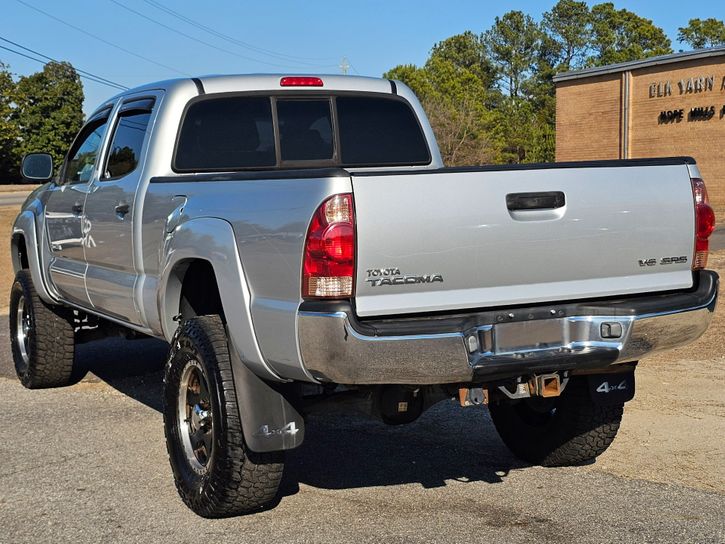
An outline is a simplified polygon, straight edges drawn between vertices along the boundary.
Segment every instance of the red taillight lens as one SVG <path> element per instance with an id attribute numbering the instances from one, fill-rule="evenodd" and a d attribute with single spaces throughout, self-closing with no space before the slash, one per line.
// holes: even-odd
<path id="1" fill-rule="evenodd" d="M 280 86 L 285 87 L 323 87 L 323 81 L 320 77 L 297 76 L 289 76 L 280 78 Z"/>
<path id="2" fill-rule="evenodd" d="M 303 266 L 303 275 L 302 296 L 306 298 L 344 298 L 352 296 L 355 261 L 355 240 L 353 194 L 340 194 L 332 197 L 325 201 L 314 214 L 306 239 Z"/>
<path id="3" fill-rule="evenodd" d="M 692 266 L 692 270 L 699 270 L 706 267 L 709 253 L 709 238 L 715 228 L 716 220 L 714 212 L 710 205 L 707 192 L 704 181 L 699 178 L 691 178 L 695 212 L 695 251 Z"/>

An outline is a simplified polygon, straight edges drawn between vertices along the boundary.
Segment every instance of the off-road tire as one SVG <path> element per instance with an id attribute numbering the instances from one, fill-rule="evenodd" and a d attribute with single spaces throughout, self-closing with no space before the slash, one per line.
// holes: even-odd
<path id="1" fill-rule="evenodd" d="M 9 319 L 11 344 L 16 373 L 20 381 L 26 388 L 33 389 L 67 386 L 74 382 L 74 369 L 75 347 L 73 315 L 70 309 L 60 306 L 49 305 L 40 299 L 34 287 L 29 271 L 21 269 L 17 274 L 10 293 Z M 18 337 L 18 326 L 24 317 L 19 316 L 19 308 L 21 313 L 23 308 L 30 321 L 30 325 L 27 340 L 21 347 L 21 341 Z"/>
<path id="2" fill-rule="evenodd" d="M 616 436 L 623 413 L 623 403 L 612 405 L 599 405 L 592 400 L 589 394 L 586 377 L 572 377 L 560 397 L 545 399 L 535 398 L 493 403 L 489 406 L 493 422 L 503 442 L 517 457 L 529 463 L 545 466 L 567 466 L 584 464 L 593 460 L 607 449 Z"/>
<path id="3" fill-rule="evenodd" d="M 244 441 L 225 328 L 220 316 L 208 315 L 185 320 L 180 325 L 172 342 L 164 376 L 164 422 L 167 448 L 177 490 L 185 504 L 198 515 L 208 518 L 230 517 L 260 510 L 274 502 L 283 474 L 284 452 L 256 453 L 249 450 Z M 212 415 L 212 451 L 203 473 L 194 470 L 184 450 L 178 405 L 183 371 L 192 359 L 201 364 L 208 384 Z"/>

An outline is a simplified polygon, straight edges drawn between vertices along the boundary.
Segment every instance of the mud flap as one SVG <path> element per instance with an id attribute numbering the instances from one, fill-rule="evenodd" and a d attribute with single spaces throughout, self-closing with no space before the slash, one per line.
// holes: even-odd
<path id="1" fill-rule="evenodd" d="M 634 371 L 629 372 L 587 375 L 589 392 L 594 403 L 601 405 L 614 405 L 624 403 L 630 401 L 634 397 L 635 391 L 635 384 Z"/>
<path id="2" fill-rule="evenodd" d="M 229 346 L 238 406 L 246 445 L 254 452 L 267 452 L 293 449 L 301 445 L 304 438 L 304 420 L 297 410 L 287 401 L 283 394 L 252 372 L 242 361 L 234 349 Z"/>

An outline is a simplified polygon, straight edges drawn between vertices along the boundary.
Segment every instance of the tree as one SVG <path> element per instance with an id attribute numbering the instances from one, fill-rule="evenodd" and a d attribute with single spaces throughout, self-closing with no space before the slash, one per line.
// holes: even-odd
<path id="1" fill-rule="evenodd" d="M 64 62 L 50 62 L 44 66 L 43 70 L 29 76 L 22 76 L 16 84 L 17 97 L 14 115 L 20 127 L 21 137 L 16 150 L 21 154 L 32 152 L 44 151 L 51 154 L 56 165 L 60 165 L 72 141 L 82 125 L 83 119 L 82 107 L 84 95 L 79 76 L 71 64 Z"/>
<path id="2" fill-rule="evenodd" d="M 592 35 L 591 24 L 591 13 L 586 3 L 573 0 L 561 0 L 543 15 L 541 26 L 541 37 L 532 76 L 524 85 L 525 93 L 532 101 L 539 123 L 555 125 L 555 87 L 553 80 L 554 74 L 582 67 L 585 61 Z"/>
<path id="3" fill-rule="evenodd" d="M 592 37 L 591 20 L 591 13 L 586 3 L 573 0 L 559 0 L 550 11 L 543 13 L 542 28 L 545 34 L 546 48 L 553 53 L 552 65 L 556 66 L 561 72 L 581 67 L 586 59 L 586 54 Z"/>
<path id="4" fill-rule="evenodd" d="M 502 18 L 496 17 L 493 27 L 483 34 L 483 39 L 487 52 L 495 63 L 499 76 L 499 83 L 510 96 L 517 97 L 522 85 L 529 76 L 535 61 L 541 36 L 541 32 L 538 26 L 531 17 L 520 11 L 508 11 Z"/>
<path id="5" fill-rule="evenodd" d="M 496 69 L 486 53 L 486 49 L 481 37 L 470 31 L 467 31 L 461 34 L 455 35 L 434 45 L 430 54 L 430 60 L 438 59 L 451 62 L 454 66 L 468 71 L 479 78 L 484 86 L 489 89 L 495 85 Z"/>
<path id="6" fill-rule="evenodd" d="M 687 43 L 694 49 L 700 49 L 708 47 L 713 47 L 721 45 L 725 45 L 725 23 L 721 20 L 713 18 L 703 19 L 696 18 L 690 19 L 687 26 L 678 28 L 678 41 L 682 43 Z"/>
<path id="7" fill-rule="evenodd" d="M 654 56 L 672 53 L 671 42 L 662 29 L 649 20 L 625 9 L 617 10 L 612 3 L 602 3 L 593 6 L 591 11 L 593 36 L 592 43 L 593 54 L 588 60 L 589 65 L 598 66 L 641 59 Z"/>
<path id="8" fill-rule="evenodd" d="M 16 149 L 19 136 L 19 129 L 18 124 L 14 117 L 16 87 L 7 66 L 0 61 L 0 182 L 5 183 L 19 180 L 19 166 L 20 158 Z"/>
<path id="9" fill-rule="evenodd" d="M 549 119 L 548 112 L 541 112 L 533 100 L 521 97 L 504 97 L 497 109 L 492 123 L 489 138 L 498 145 L 497 153 L 494 160 L 499 163 L 514 163 L 553 162 L 555 157 L 555 132 L 554 123 Z"/>

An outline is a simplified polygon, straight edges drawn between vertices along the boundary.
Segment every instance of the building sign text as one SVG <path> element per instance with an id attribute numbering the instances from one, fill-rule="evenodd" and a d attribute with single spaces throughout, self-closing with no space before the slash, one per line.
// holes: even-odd
<path id="1" fill-rule="evenodd" d="M 712 119 L 716 113 L 716 106 L 712 105 L 713 106 L 692 107 L 687 113 L 687 121 L 706 121 Z M 679 123 L 685 119 L 685 110 L 681 108 L 679 109 L 661 111 L 658 117 L 658 123 L 662 124 Z M 725 104 L 719 110 L 719 118 L 721 119 L 725 117 Z"/>
<path id="2" fill-rule="evenodd" d="M 670 80 L 664 81 L 654 82 L 649 85 L 649 97 L 653 98 L 673 96 L 673 87 L 677 89 L 680 95 L 699 93 L 712 91 L 716 88 L 714 75 L 707 75 L 687 78 L 676 81 L 674 85 Z M 725 76 L 723 76 L 720 86 L 720 91 L 725 90 Z"/>

